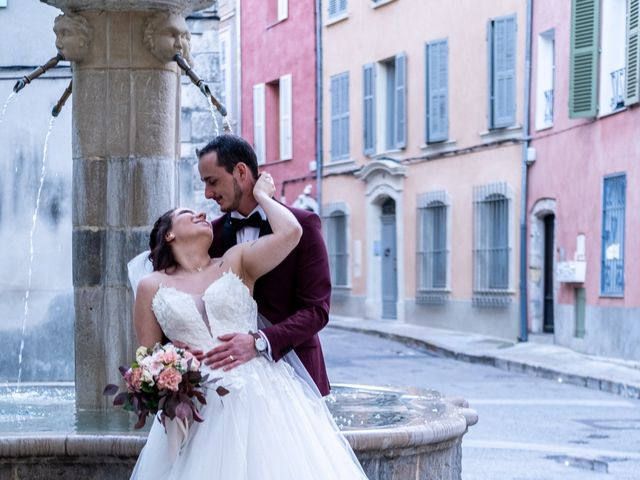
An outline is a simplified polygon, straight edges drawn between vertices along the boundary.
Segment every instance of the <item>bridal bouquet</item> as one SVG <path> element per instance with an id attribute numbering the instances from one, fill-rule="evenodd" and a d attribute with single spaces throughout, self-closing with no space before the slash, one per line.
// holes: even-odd
<path id="1" fill-rule="evenodd" d="M 177 418 L 188 424 L 192 421 L 202 422 L 203 418 L 199 414 L 198 407 L 207 403 L 203 391 L 204 386 L 219 379 L 208 380 L 208 375 L 202 375 L 199 369 L 201 363 L 188 351 L 169 343 L 164 345 L 158 344 L 151 348 L 140 346 L 136 352 L 136 358 L 130 368 L 122 367 L 118 368 L 126 384 L 126 390 L 117 394 L 113 402 L 114 406 L 123 405 L 125 409 L 136 413 L 138 420 L 134 428 L 138 429 L 144 426 L 148 415 L 160 413 L 159 419 L 164 426 L 166 418 L 172 419 Z M 116 394 L 120 388 L 116 385 L 110 384 L 104 388 L 104 395 L 110 396 Z M 215 391 L 222 397 L 230 392 L 220 385 Z"/>

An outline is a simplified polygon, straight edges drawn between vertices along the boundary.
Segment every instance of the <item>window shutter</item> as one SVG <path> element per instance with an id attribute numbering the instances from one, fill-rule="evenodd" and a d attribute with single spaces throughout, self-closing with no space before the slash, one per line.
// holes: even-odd
<path id="1" fill-rule="evenodd" d="M 279 93 L 280 129 L 280 160 L 292 159 L 292 76 L 289 74 L 279 78 Z"/>
<path id="2" fill-rule="evenodd" d="M 626 68 L 625 91 L 625 105 L 637 104 L 640 100 L 640 0 L 627 0 L 627 33 L 626 56 L 625 64 Z"/>
<path id="3" fill-rule="evenodd" d="M 375 116 L 375 64 L 368 64 L 363 67 L 363 79 L 364 77 L 363 94 L 364 101 L 363 110 L 363 132 L 364 136 L 363 140 L 364 146 L 363 150 L 365 155 L 372 155 L 375 151 L 375 145 L 376 141 L 375 136 L 376 121 Z"/>
<path id="4" fill-rule="evenodd" d="M 344 158 L 349 156 L 349 74 L 345 73 L 341 77 L 340 87 L 341 91 L 340 100 L 340 112 L 342 113 L 340 121 L 340 156 Z"/>
<path id="5" fill-rule="evenodd" d="M 331 103 L 331 159 L 335 159 L 339 157 L 340 153 L 340 109 L 339 111 L 341 90 L 340 85 L 340 76 L 333 76 L 331 79 L 330 93 Z"/>
<path id="6" fill-rule="evenodd" d="M 396 148 L 400 149 L 405 148 L 406 144 L 407 128 L 406 129 L 407 120 L 406 97 L 406 54 L 402 53 L 395 56 L 395 85 L 396 89 L 395 93 L 396 97 L 395 101 L 396 113 L 395 117 L 396 121 L 396 133 L 395 137 L 396 141 Z"/>
<path id="7" fill-rule="evenodd" d="M 447 40 L 443 40 L 427 44 L 426 49 L 426 78 L 427 120 L 426 143 L 448 140 L 448 44 Z"/>
<path id="8" fill-rule="evenodd" d="M 570 61 L 570 75 L 569 114 L 570 118 L 594 117 L 597 112 L 597 87 L 598 41 L 599 7 L 600 0 L 572 0 L 572 23 Z"/>
<path id="9" fill-rule="evenodd" d="M 492 43 L 492 89 L 493 87 L 491 110 L 492 114 L 491 123 L 491 128 L 503 128 L 515 124 L 515 71 L 516 33 L 516 20 L 514 16 L 493 20 Z"/>
<path id="10" fill-rule="evenodd" d="M 328 13 L 329 17 L 333 17 L 337 14 L 338 6 L 338 0 L 329 0 L 328 3 Z"/>
<path id="11" fill-rule="evenodd" d="M 285 19 L 288 18 L 288 0 L 278 0 L 277 9 L 277 20 L 280 21 Z"/>
<path id="12" fill-rule="evenodd" d="M 254 147 L 256 152 L 258 164 L 264 164 L 266 151 L 265 146 L 266 137 L 265 134 L 265 83 L 254 85 L 253 90 L 254 138 Z"/>

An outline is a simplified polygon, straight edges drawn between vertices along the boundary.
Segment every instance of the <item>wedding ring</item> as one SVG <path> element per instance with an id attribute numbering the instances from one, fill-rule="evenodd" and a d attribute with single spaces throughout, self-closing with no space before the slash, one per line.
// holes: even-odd
<path id="1" fill-rule="evenodd" d="M 230 355 L 229 358 L 231 361 L 232 362 L 236 361 L 235 360 L 234 356 L 232 355 Z"/>

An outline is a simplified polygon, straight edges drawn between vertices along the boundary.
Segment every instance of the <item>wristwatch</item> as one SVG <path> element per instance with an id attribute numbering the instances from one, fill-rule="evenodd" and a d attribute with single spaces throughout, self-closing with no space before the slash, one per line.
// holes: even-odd
<path id="1" fill-rule="evenodd" d="M 263 355 L 266 353 L 267 349 L 268 346 L 266 341 L 263 336 L 256 332 L 249 331 L 251 332 L 249 332 L 254 338 L 254 344 L 255 348 L 259 355 Z"/>

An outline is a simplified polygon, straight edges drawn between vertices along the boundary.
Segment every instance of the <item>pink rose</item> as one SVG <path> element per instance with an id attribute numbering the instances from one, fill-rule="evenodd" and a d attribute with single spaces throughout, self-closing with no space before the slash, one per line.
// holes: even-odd
<path id="1" fill-rule="evenodd" d="M 180 383 L 182 379 L 182 375 L 175 369 L 170 367 L 161 372 L 158 378 L 157 384 L 160 389 L 168 389 L 173 391 L 177 391 Z"/>
<path id="2" fill-rule="evenodd" d="M 142 373 L 142 368 L 134 368 L 128 370 L 125 375 L 125 380 L 130 391 L 139 391 L 141 387 Z"/>
<path id="3" fill-rule="evenodd" d="M 184 359 L 186 362 L 184 363 L 189 363 L 189 359 L 191 362 L 191 366 L 189 370 L 192 371 L 196 371 L 198 370 L 200 366 L 200 362 L 188 351 L 186 351 L 184 355 Z M 186 369 L 186 364 L 185 366 L 185 371 Z"/>
<path id="4" fill-rule="evenodd" d="M 168 365 L 176 363 L 179 359 L 178 354 L 174 351 L 168 351 L 161 354 L 160 359 L 165 365 Z"/>

